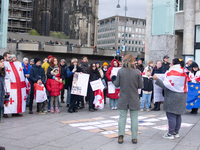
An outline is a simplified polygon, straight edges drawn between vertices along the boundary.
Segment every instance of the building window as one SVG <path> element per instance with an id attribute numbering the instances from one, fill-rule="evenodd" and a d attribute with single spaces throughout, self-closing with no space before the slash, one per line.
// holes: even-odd
<path id="1" fill-rule="evenodd" d="M 118 37 L 120 38 L 121 37 L 121 33 L 118 33 Z"/>
<path id="2" fill-rule="evenodd" d="M 144 50 L 144 48 L 142 48 L 142 53 Z"/>
<path id="3" fill-rule="evenodd" d="M 129 41 L 129 44 L 131 44 L 131 41 Z"/>
<path id="4" fill-rule="evenodd" d="M 122 37 L 124 37 L 124 33 L 122 33 Z"/>
<path id="5" fill-rule="evenodd" d="M 137 51 L 137 47 L 136 46 L 135 51 Z"/>
<path id="6" fill-rule="evenodd" d="M 134 38 L 134 34 L 132 34 L 132 38 Z"/>
<path id="7" fill-rule="evenodd" d="M 137 29 L 136 27 L 135 32 L 138 32 L 138 28 Z"/>
<path id="8" fill-rule="evenodd" d="M 183 6 L 184 0 L 176 0 L 176 10 L 177 12 L 182 11 L 183 11 Z"/>
<path id="9" fill-rule="evenodd" d="M 132 28 L 133 33 L 135 30 L 135 28 Z"/>
<path id="10" fill-rule="evenodd" d="M 122 27 L 122 31 L 124 31 L 124 27 Z"/>
<path id="11" fill-rule="evenodd" d="M 135 22 L 133 19 L 133 26 Z"/>
<path id="12" fill-rule="evenodd" d="M 129 32 L 131 32 L 131 27 L 129 27 Z"/>
<path id="13" fill-rule="evenodd" d="M 144 39 L 144 35 L 142 35 L 142 39 Z"/>
<path id="14" fill-rule="evenodd" d="M 139 39 L 141 39 L 141 35 L 139 35 Z"/>
<path id="15" fill-rule="evenodd" d="M 118 46 L 119 51 L 120 50 L 120 46 Z"/>
<path id="16" fill-rule="evenodd" d="M 120 39 L 118 39 L 118 43 L 120 43 Z"/>
<path id="17" fill-rule="evenodd" d="M 134 51 L 134 47 L 132 47 L 132 51 Z"/>
<path id="18" fill-rule="evenodd" d="M 125 40 L 125 44 L 127 44 L 127 40 Z"/>
<path id="19" fill-rule="evenodd" d="M 126 34 L 126 37 L 128 37 L 128 34 Z"/>
<path id="20" fill-rule="evenodd" d="M 118 30 L 121 31 L 121 26 L 118 26 Z"/>
<path id="21" fill-rule="evenodd" d="M 141 45 L 141 41 L 139 41 L 139 45 Z"/>
<path id="22" fill-rule="evenodd" d="M 132 41 L 132 44 L 134 44 L 134 41 Z"/>
<path id="23" fill-rule="evenodd" d="M 135 38 L 138 38 L 138 35 L 136 33 Z"/>
<path id="24" fill-rule="evenodd" d="M 141 33 L 141 29 L 139 29 L 139 33 Z"/>
<path id="25" fill-rule="evenodd" d="M 138 51 L 140 51 L 140 48 L 138 48 Z"/>
<path id="26" fill-rule="evenodd" d="M 131 34 L 129 34 L 129 38 L 131 38 Z"/>
<path id="27" fill-rule="evenodd" d="M 137 45 L 137 41 L 135 41 L 135 45 Z"/>
<path id="28" fill-rule="evenodd" d="M 130 52 L 130 47 L 128 49 Z"/>

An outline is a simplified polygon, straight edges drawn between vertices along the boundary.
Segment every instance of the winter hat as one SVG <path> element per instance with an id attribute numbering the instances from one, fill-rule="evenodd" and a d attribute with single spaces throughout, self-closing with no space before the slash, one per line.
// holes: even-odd
<path id="1" fill-rule="evenodd" d="M 16 57 L 13 53 L 11 56 L 11 60 L 12 59 L 15 57 Z"/>
<path id="2" fill-rule="evenodd" d="M 4 58 L 1 54 L 0 56 L 0 60 L 4 59 Z"/>
<path id="3" fill-rule="evenodd" d="M 104 62 L 103 65 L 103 67 L 107 65 L 108 66 L 109 66 L 107 62 Z"/>
<path id="4" fill-rule="evenodd" d="M 192 65 L 192 67 L 198 67 L 199 68 L 198 64 L 195 62 L 193 62 Z"/>
<path id="5" fill-rule="evenodd" d="M 34 59 L 34 61 L 35 65 L 38 61 L 41 61 L 41 59 L 37 57 Z"/>
<path id="6" fill-rule="evenodd" d="M 100 62 L 96 62 L 95 64 L 99 64 L 100 66 Z"/>
<path id="7" fill-rule="evenodd" d="M 188 58 L 186 62 L 188 63 L 189 61 L 193 61 L 192 58 Z"/>
<path id="8" fill-rule="evenodd" d="M 31 59 L 30 62 L 34 62 L 34 59 Z"/>
<path id="9" fill-rule="evenodd" d="M 48 58 L 49 59 L 53 57 L 52 55 L 49 55 Z"/>
<path id="10" fill-rule="evenodd" d="M 137 61 L 142 60 L 141 58 L 138 58 Z"/>
<path id="11" fill-rule="evenodd" d="M 71 63 L 78 62 L 78 59 L 74 58 L 71 60 Z"/>
<path id="12" fill-rule="evenodd" d="M 23 62 L 24 62 L 29 59 L 25 57 L 23 58 Z"/>

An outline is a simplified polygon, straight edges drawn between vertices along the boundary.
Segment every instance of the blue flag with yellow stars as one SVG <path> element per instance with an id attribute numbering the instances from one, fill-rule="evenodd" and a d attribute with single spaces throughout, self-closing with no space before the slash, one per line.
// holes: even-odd
<path id="1" fill-rule="evenodd" d="M 188 86 L 187 101 L 186 108 L 190 110 L 193 108 L 199 108 L 200 106 L 200 84 L 198 83 L 194 83 L 188 82 Z"/>

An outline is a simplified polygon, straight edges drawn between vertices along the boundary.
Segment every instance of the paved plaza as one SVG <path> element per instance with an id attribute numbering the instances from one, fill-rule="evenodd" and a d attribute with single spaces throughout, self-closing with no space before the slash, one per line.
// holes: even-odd
<path id="1" fill-rule="evenodd" d="M 36 112 L 36 106 L 34 103 L 34 114 L 32 115 L 28 114 L 28 108 L 23 117 L 11 117 L 7 119 L 2 118 L 2 122 L 0 125 L 0 146 L 6 147 L 6 150 L 25 150 L 29 149 L 34 150 L 81 150 L 134 150 L 132 149 L 141 150 L 195 150 L 200 149 L 200 114 L 192 115 L 188 112 L 182 116 L 183 123 L 180 132 L 180 138 L 173 140 L 168 140 L 161 137 L 166 131 L 167 127 L 167 122 L 164 111 L 153 112 L 139 112 L 139 121 L 138 144 L 132 144 L 130 133 L 130 121 L 128 116 L 127 119 L 126 134 L 123 144 L 118 144 L 117 133 L 118 110 L 109 110 L 109 104 L 107 103 L 103 111 L 99 110 L 96 112 L 88 112 L 88 105 L 77 113 L 73 113 L 71 114 L 67 112 L 66 104 L 60 104 L 64 107 L 60 107 L 61 113 L 59 114 L 52 114 L 48 113 L 45 115 L 39 115 Z"/>

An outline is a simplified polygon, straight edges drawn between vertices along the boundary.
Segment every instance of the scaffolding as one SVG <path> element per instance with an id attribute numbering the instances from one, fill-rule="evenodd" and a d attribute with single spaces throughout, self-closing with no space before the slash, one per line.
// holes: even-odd
<path id="1" fill-rule="evenodd" d="M 26 33 L 32 29 L 32 22 L 33 4 L 33 0 L 9 0 L 9 6 L 8 23 L 8 30 L 9 32 Z M 0 0 L 0 4 L 1 2 L 3 0 Z"/>

